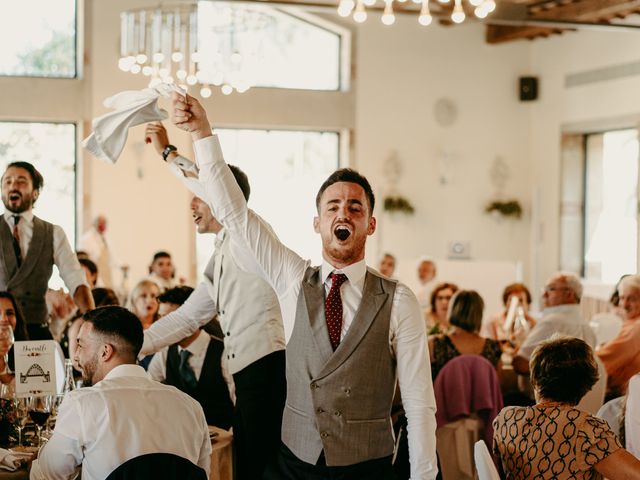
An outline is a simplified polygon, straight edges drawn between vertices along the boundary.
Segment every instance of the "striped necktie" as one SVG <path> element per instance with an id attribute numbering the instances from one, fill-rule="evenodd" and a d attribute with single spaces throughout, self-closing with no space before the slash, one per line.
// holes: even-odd
<path id="1" fill-rule="evenodd" d="M 20 235 L 18 225 L 21 217 L 18 215 L 13 215 L 12 217 L 14 221 L 13 234 L 13 247 L 16 257 L 18 267 L 20 267 L 22 263 L 22 254 L 20 244 Z"/>

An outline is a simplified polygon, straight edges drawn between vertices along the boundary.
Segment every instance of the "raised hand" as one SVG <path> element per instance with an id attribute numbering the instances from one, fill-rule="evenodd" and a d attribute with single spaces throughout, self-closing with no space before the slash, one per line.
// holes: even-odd
<path id="1" fill-rule="evenodd" d="M 159 155 L 161 155 L 166 146 L 170 143 L 165 127 L 159 122 L 153 122 L 147 124 L 145 131 L 145 144 L 151 144 Z"/>
<path id="2" fill-rule="evenodd" d="M 172 92 L 172 104 L 173 108 L 170 117 L 172 122 L 179 128 L 192 134 L 192 139 L 197 140 L 212 135 L 211 127 L 207 118 L 206 112 L 199 102 L 194 98 L 188 95 L 184 96 L 176 92 Z"/>

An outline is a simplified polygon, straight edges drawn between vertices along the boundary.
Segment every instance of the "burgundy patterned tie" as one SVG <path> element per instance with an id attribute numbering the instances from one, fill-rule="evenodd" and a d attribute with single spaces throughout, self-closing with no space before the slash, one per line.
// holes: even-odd
<path id="1" fill-rule="evenodd" d="M 14 251 L 16 256 L 17 266 L 20 267 L 22 262 L 22 257 L 20 245 L 20 233 L 18 228 L 18 224 L 21 218 L 19 215 L 13 215 L 14 225 L 13 232 L 13 245 Z"/>
<path id="2" fill-rule="evenodd" d="M 340 289 L 341 285 L 347 280 L 346 274 L 331 273 L 332 282 L 330 290 L 325 302 L 325 314 L 331 345 L 334 351 L 335 351 L 340 342 L 342 325 L 343 311 Z"/>

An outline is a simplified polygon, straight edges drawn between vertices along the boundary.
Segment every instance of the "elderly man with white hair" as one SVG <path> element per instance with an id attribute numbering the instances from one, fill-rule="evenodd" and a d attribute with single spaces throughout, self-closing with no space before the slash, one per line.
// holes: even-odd
<path id="1" fill-rule="evenodd" d="M 631 275 L 623 279 L 618 286 L 619 302 L 620 310 L 623 316 L 623 325 L 617 337 L 602 346 L 597 353 L 604 364 L 608 375 L 608 390 L 614 394 L 625 394 L 629 380 L 632 376 L 640 372 L 640 275 Z"/>
<path id="2" fill-rule="evenodd" d="M 522 375 L 529 375 L 529 358 L 539 344 L 551 338 L 556 333 L 581 339 L 594 349 L 596 342 L 595 333 L 580 313 L 579 305 L 582 293 L 582 285 L 578 277 L 572 274 L 560 272 L 553 275 L 547 282 L 544 288 L 543 299 L 544 310 L 542 319 L 537 323 L 514 356 L 512 364 L 515 371 Z"/>

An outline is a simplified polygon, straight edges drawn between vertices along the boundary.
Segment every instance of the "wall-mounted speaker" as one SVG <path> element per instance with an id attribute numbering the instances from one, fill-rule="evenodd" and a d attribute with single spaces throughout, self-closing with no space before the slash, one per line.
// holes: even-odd
<path id="1" fill-rule="evenodd" d="M 519 82 L 519 95 L 521 101 L 532 101 L 537 99 L 538 95 L 538 77 L 520 77 Z"/>

